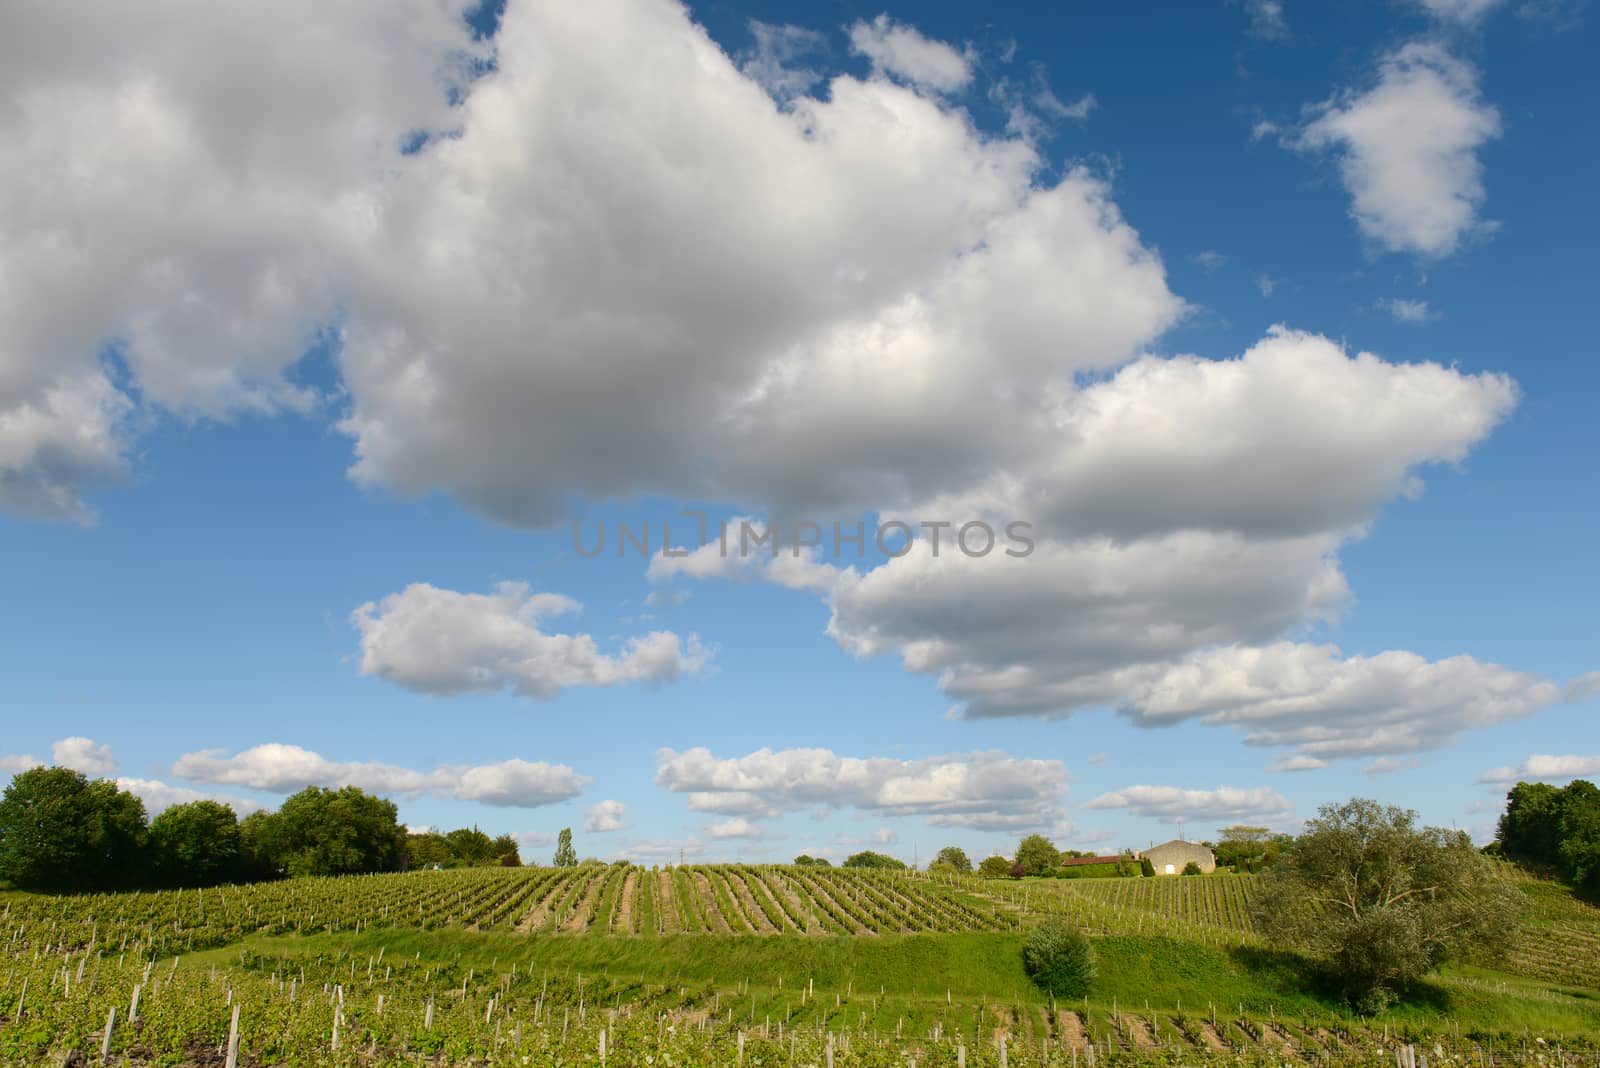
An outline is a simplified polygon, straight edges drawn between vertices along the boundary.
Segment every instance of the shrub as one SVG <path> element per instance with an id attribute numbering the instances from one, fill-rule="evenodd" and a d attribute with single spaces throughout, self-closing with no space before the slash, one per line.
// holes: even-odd
<path id="1" fill-rule="evenodd" d="M 1182 874 L 1186 876 L 1199 875 L 1203 874 L 1202 870 L 1197 862 L 1191 861 L 1186 863 L 1184 868 Z"/>
<path id="2" fill-rule="evenodd" d="M 1094 976 L 1094 952 L 1089 939 L 1074 926 L 1056 921 L 1050 921 L 1035 929 L 1029 936 L 1022 950 L 1025 970 L 1031 980 L 1044 991 L 1053 995 L 1077 997 L 1086 995 Z"/>

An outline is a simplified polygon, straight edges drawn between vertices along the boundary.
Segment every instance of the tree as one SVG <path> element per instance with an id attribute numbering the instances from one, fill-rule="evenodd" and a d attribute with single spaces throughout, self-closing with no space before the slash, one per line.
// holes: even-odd
<path id="1" fill-rule="evenodd" d="M 444 836 L 449 844 L 455 862 L 460 866 L 477 866 L 493 862 L 495 858 L 493 841 L 477 827 L 456 829 L 448 832 Z"/>
<path id="2" fill-rule="evenodd" d="M 843 863 L 843 868 L 870 869 L 903 869 L 907 866 L 902 861 L 884 854 L 868 850 L 850 855 Z"/>
<path id="3" fill-rule="evenodd" d="M 1043 876 L 1052 874 L 1060 863 L 1060 853 L 1049 839 L 1037 834 L 1025 837 L 1019 844 L 1014 859 L 1016 864 L 1022 867 L 1026 875 Z"/>
<path id="4" fill-rule="evenodd" d="M 978 868 L 978 874 L 987 878 L 1005 878 L 1010 876 L 1012 862 L 1003 856 L 993 855 L 981 862 Z"/>
<path id="5" fill-rule="evenodd" d="M 1155 877 L 1155 871 L 1153 863 L 1148 857 L 1142 857 L 1139 859 L 1140 869 L 1140 874 L 1144 877 Z"/>
<path id="6" fill-rule="evenodd" d="M 1498 822 L 1497 840 L 1504 855 L 1525 864 L 1540 865 L 1556 868 L 1560 866 L 1561 823 L 1565 791 L 1547 783 L 1518 783 L 1507 793 L 1507 805 Z"/>
<path id="7" fill-rule="evenodd" d="M 1086 995 L 1094 975 L 1094 957 L 1092 945 L 1086 936 L 1074 926 L 1057 921 L 1049 921 L 1034 929 L 1026 941 L 1022 951 L 1025 971 L 1033 982 L 1046 992 L 1056 996 L 1079 997 Z"/>
<path id="8" fill-rule="evenodd" d="M 263 810 L 257 810 L 238 823 L 239 843 L 238 867 L 240 881 L 271 880 L 283 874 L 273 861 L 269 847 L 275 833 L 277 815 Z"/>
<path id="9" fill-rule="evenodd" d="M 106 779 L 90 780 L 79 772 L 59 767 L 38 767 L 16 774 L 0 798 L 0 877 L 23 889 L 60 892 L 115 889 L 138 885 L 144 874 L 142 863 L 147 831 L 143 802 Z"/>
<path id="10" fill-rule="evenodd" d="M 961 848 L 954 846 L 947 846 L 940 850 L 933 861 L 933 865 L 946 865 L 960 872 L 971 872 L 973 866 L 967 854 Z"/>
<path id="11" fill-rule="evenodd" d="M 1214 851 L 1218 866 L 1229 866 L 1239 870 L 1250 870 L 1265 854 L 1271 833 L 1268 828 L 1248 825 L 1235 825 L 1221 829 Z"/>
<path id="12" fill-rule="evenodd" d="M 1574 780 L 1563 791 L 1558 857 L 1563 875 L 1571 881 L 1580 894 L 1593 900 L 1600 900 L 1600 788 L 1585 780 Z"/>
<path id="13" fill-rule="evenodd" d="M 451 866 L 456 859 L 448 838 L 436 832 L 428 831 L 419 833 L 407 833 L 405 851 L 406 858 L 405 867 L 412 870 L 427 870 L 437 866 L 442 868 Z"/>
<path id="14" fill-rule="evenodd" d="M 351 785 L 337 790 L 311 786 L 287 798 L 277 814 L 259 828 L 257 849 L 264 851 L 273 867 L 291 876 L 335 875 L 398 870 L 407 840 L 395 804 Z"/>
<path id="15" fill-rule="evenodd" d="M 1185 876 L 1193 876 L 1202 875 L 1203 871 L 1197 862 L 1190 861 L 1186 863 L 1181 874 Z"/>
<path id="16" fill-rule="evenodd" d="M 572 843 L 572 834 L 571 827 L 566 827 L 559 832 L 557 846 L 552 862 L 553 866 L 560 868 L 575 867 L 578 862 L 577 855 Z"/>
<path id="17" fill-rule="evenodd" d="M 518 843 L 513 835 L 506 833 L 498 836 L 491 841 L 491 855 L 502 867 L 517 867 L 522 865 Z"/>
<path id="18" fill-rule="evenodd" d="M 241 873 L 241 845 L 238 819 L 231 807 L 212 800 L 198 800 L 193 802 L 171 806 L 156 816 L 150 825 L 148 839 L 154 878 L 161 885 L 179 887 L 202 887 L 237 880 Z"/>
<path id="19" fill-rule="evenodd" d="M 1448 960 L 1472 957 L 1487 959 L 1503 953 L 1515 936 L 1521 895 L 1499 878 L 1488 858 L 1478 853 L 1465 833 L 1439 828 L 1418 828 L 1416 813 L 1362 799 L 1324 806 L 1271 871 L 1253 899 L 1252 909 L 1259 930 L 1279 946 L 1297 948 L 1363 1012 L 1376 1012 L 1405 992 L 1417 979 Z"/>

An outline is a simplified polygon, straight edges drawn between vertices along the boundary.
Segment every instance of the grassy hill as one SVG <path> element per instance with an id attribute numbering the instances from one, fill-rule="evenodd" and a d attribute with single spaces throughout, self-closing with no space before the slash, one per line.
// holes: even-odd
<path id="1" fill-rule="evenodd" d="M 1600 1031 L 1600 911 L 1576 901 L 1559 885 L 1518 877 L 1531 909 L 1526 939 L 1504 970 L 1452 967 L 1379 1021 L 1362 1021 L 1303 985 L 1289 958 L 1262 945 L 1249 928 L 1248 902 L 1258 883 L 1249 876 L 1018 881 L 781 867 L 703 866 L 653 870 L 617 865 L 564 869 L 484 869 L 310 880 L 211 890 L 53 898 L 0 895 L 0 923 L 9 969 L 0 985 L 0 1062 L 43 1058 L 50 1050 L 95 1046 L 113 1004 L 126 1014 L 135 984 L 143 987 L 142 1019 L 121 1036 L 131 1063 L 192 1060 L 194 1044 L 225 1038 L 230 1001 L 247 1007 L 246 1046 L 272 1062 L 296 1063 L 297 1048 L 331 1054 L 335 1016 L 347 1049 L 358 1033 L 372 1064 L 434 1047 L 465 1059 L 491 1057 L 517 1034 L 522 1055 L 594 1061 L 598 1026 L 619 1042 L 684 1042 L 682 1064 L 737 1060 L 737 1033 L 775 1065 L 788 1042 L 800 1063 L 821 1064 L 827 1034 L 855 1043 L 848 1064 L 953 1063 L 958 1042 L 981 1064 L 1004 1035 L 1012 1064 L 1066 1063 L 1073 1050 L 1144 1062 L 1232 1049 L 1234 1057 L 1365 1062 L 1396 1043 L 1425 1040 L 1470 1061 L 1475 1052 L 1589 1048 Z M 1067 918 L 1095 934 L 1100 973 L 1089 999 L 1056 1005 L 1026 982 L 1019 959 L 1026 928 L 1046 917 Z M 31 1010 L 15 1013 L 24 979 Z"/>

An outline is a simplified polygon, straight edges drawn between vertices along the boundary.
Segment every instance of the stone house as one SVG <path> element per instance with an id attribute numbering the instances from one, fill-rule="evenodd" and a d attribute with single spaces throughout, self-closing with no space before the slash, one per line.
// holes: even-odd
<path id="1" fill-rule="evenodd" d="M 1170 875 L 1181 875 L 1189 862 L 1195 863 L 1203 873 L 1212 873 L 1217 866 L 1213 851 L 1202 844 L 1176 839 L 1149 848 L 1139 853 L 1139 857 L 1150 861 L 1157 876 Z"/>

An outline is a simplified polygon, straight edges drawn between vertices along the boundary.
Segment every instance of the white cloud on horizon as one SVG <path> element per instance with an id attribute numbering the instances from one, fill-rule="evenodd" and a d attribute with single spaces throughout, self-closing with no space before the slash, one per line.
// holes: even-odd
<path id="1" fill-rule="evenodd" d="M 1581 777 L 1600 775 L 1600 755 L 1586 756 L 1570 754 L 1564 755 L 1539 754 L 1528 757 L 1521 765 L 1500 767 L 1484 773 L 1476 781 L 1481 784 L 1513 784 L 1520 781 L 1539 782 L 1562 782 Z"/>
<path id="2" fill-rule="evenodd" d="M 1137 785 L 1102 794 L 1083 807 L 1098 810 L 1123 809 L 1136 816 L 1154 818 L 1165 824 L 1194 823 L 1248 819 L 1276 826 L 1284 824 L 1293 817 L 1293 805 L 1284 795 L 1267 787 L 1241 788 L 1224 786 L 1209 790 L 1183 789 L 1169 786 Z"/>
<path id="3" fill-rule="evenodd" d="M 172 766 L 172 775 L 185 781 L 245 787 L 284 795 L 309 786 L 338 787 L 353 785 L 374 793 L 415 798 L 430 796 L 477 802 L 493 806 L 534 807 L 575 798 L 591 780 L 565 765 L 514 759 L 478 766 L 443 765 L 427 773 L 375 761 L 337 762 L 298 746 L 271 742 L 230 755 L 223 750 L 211 749 L 184 754 Z"/>
<path id="4" fill-rule="evenodd" d="M 623 828 L 623 823 L 626 813 L 626 806 L 623 802 L 615 800 L 603 800 L 585 810 L 584 830 L 589 833 L 608 833 L 617 831 Z"/>

